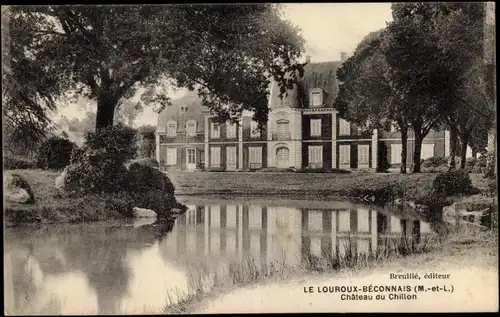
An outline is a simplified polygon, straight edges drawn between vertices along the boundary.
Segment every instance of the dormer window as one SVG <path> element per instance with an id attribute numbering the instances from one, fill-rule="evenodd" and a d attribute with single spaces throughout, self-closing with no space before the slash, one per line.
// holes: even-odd
<path id="1" fill-rule="evenodd" d="M 187 136 L 196 136 L 197 122 L 194 120 L 188 120 L 186 123 L 186 128 Z"/>
<path id="2" fill-rule="evenodd" d="M 310 102 L 309 102 L 311 107 L 319 107 L 323 106 L 323 90 L 320 88 L 314 88 L 310 90 L 310 94 L 309 98 Z"/>
<path id="3" fill-rule="evenodd" d="M 212 121 L 211 126 L 211 138 L 216 139 L 220 138 L 220 128 L 218 123 L 213 123 Z"/>
<path id="4" fill-rule="evenodd" d="M 175 121 L 169 121 L 167 124 L 167 136 L 170 137 L 176 137 L 177 127 L 177 122 Z"/>

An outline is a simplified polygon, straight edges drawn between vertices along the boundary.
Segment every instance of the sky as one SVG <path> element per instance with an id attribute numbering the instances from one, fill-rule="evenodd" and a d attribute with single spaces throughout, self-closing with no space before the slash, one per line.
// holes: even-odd
<path id="1" fill-rule="evenodd" d="M 311 56 L 311 62 L 318 62 L 336 60 L 340 60 L 340 53 L 345 51 L 348 55 L 352 54 L 358 44 L 367 34 L 385 27 L 387 22 L 392 21 L 391 3 L 285 3 L 284 8 L 284 18 L 290 21 L 301 29 L 301 33 L 306 42 L 306 50 L 305 54 Z M 157 115 L 148 107 L 135 121 L 136 126 L 147 124 L 156 125 Z M 73 105 L 62 108 L 60 113 L 69 118 L 83 116 L 84 112 Z M 183 96 L 184 90 L 171 95 L 174 99 Z"/>

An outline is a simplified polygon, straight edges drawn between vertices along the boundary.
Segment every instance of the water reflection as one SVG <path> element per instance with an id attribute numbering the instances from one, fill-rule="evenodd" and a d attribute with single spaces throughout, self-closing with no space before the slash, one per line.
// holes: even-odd
<path id="1" fill-rule="evenodd" d="M 354 252 L 359 254 L 377 252 L 387 247 L 391 242 L 409 236 L 416 243 L 431 230 L 429 224 L 413 216 L 395 217 L 390 211 L 344 202 L 318 202 L 232 201 L 192 201 L 187 212 L 173 223 L 141 223 L 133 222 L 110 224 L 52 226 L 38 228 L 8 228 L 5 233 L 4 270 L 5 282 L 4 287 L 6 314 L 136 314 L 161 311 L 168 299 L 167 295 L 175 297 L 189 291 L 194 279 L 203 279 L 205 273 L 199 269 L 202 263 L 223 268 L 227 263 L 252 258 L 258 263 L 285 262 L 290 265 L 298 265 L 303 258 L 313 257 L 324 258 Z"/>

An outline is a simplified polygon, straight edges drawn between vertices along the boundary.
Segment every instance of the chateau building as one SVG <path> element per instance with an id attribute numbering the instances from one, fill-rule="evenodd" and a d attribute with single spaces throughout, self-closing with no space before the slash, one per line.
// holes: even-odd
<path id="1" fill-rule="evenodd" d="M 269 167 L 284 168 L 328 168 L 352 170 L 375 170 L 381 159 L 387 160 L 391 168 L 399 168 L 401 161 L 401 142 L 400 133 L 394 130 L 386 131 L 377 130 L 368 133 L 360 130 L 357 126 L 341 118 L 333 106 L 334 100 L 338 92 L 338 81 L 335 73 L 346 57 L 343 52 L 342 60 L 307 64 L 303 75 L 293 89 L 288 92 L 285 97 L 280 98 L 278 84 L 273 82 L 270 88 L 268 123 L 260 130 L 256 121 L 252 121 L 252 113 L 243 113 L 239 124 L 213 122 L 210 112 L 201 106 L 201 102 L 195 92 L 189 92 L 186 96 L 176 100 L 159 115 L 156 134 L 156 157 L 161 166 L 168 170 L 218 170 L 223 171 L 246 170 L 256 170 Z M 449 133 L 445 131 L 431 132 L 424 140 L 421 153 L 422 159 L 434 156 L 449 156 Z M 407 167 L 412 166 L 414 137 L 410 130 L 408 140 Z"/>

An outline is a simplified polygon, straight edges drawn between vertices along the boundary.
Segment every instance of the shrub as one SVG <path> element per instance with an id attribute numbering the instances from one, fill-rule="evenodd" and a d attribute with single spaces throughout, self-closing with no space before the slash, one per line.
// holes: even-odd
<path id="1" fill-rule="evenodd" d="M 32 160 L 28 158 L 22 157 L 4 157 L 3 160 L 3 167 L 5 170 L 20 169 L 35 169 L 36 167 L 36 163 Z"/>
<path id="2" fill-rule="evenodd" d="M 489 152 L 485 155 L 486 161 L 486 169 L 485 174 L 484 176 L 488 178 L 494 178 L 495 174 L 496 154 L 496 152 Z"/>
<path id="3" fill-rule="evenodd" d="M 444 165 L 448 165 L 448 160 L 444 157 L 429 157 L 431 158 L 424 159 L 421 165 L 422 168 L 429 168 L 433 167 L 435 168 L 440 167 Z"/>
<path id="4" fill-rule="evenodd" d="M 477 164 L 478 159 L 477 159 L 473 157 L 466 158 L 465 169 L 468 173 L 473 173 L 475 172 L 475 168 Z"/>
<path id="5" fill-rule="evenodd" d="M 55 136 L 46 140 L 42 143 L 38 149 L 36 156 L 36 163 L 37 167 L 45 170 L 50 169 L 61 169 L 65 167 L 70 164 L 70 160 L 71 154 L 73 149 L 77 147 L 75 143 L 71 142 L 72 141 L 59 137 Z"/>
<path id="6" fill-rule="evenodd" d="M 494 179 L 490 179 L 489 181 L 488 179 L 486 194 L 490 197 L 495 197 L 497 194 L 497 181 Z"/>
<path id="7" fill-rule="evenodd" d="M 437 175 L 433 182 L 433 190 L 436 194 L 440 194 L 444 195 L 449 196 L 457 194 L 467 194 L 471 193 L 473 189 L 471 180 L 467 172 L 463 170 L 449 170 L 451 171 L 442 172 Z"/>
<path id="8" fill-rule="evenodd" d="M 294 172 L 296 171 L 295 168 L 290 167 L 286 168 L 270 167 L 266 167 L 268 168 L 263 168 L 258 171 L 263 172 Z"/>
<path id="9" fill-rule="evenodd" d="M 422 172 L 425 173 L 440 173 L 445 172 L 449 170 L 449 166 L 446 164 L 441 165 L 436 167 L 428 167 L 422 168 Z"/>
<path id="10" fill-rule="evenodd" d="M 341 169 L 337 169 L 319 168 L 303 168 L 298 170 L 295 172 L 302 173 L 337 173 L 346 174 L 350 173 L 350 171 Z"/>
<path id="11" fill-rule="evenodd" d="M 156 168 L 159 168 L 159 163 L 153 158 L 142 158 L 138 159 L 132 160 L 127 163 L 128 166 L 130 166 L 135 163 L 145 166 Z"/>
<path id="12" fill-rule="evenodd" d="M 86 141 L 81 149 L 76 149 L 72 152 L 70 164 L 67 171 L 66 183 L 68 190 L 85 193 L 87 192 L 98 193 L 108 193 L 120 191 L 126 179 L 126 171 L 125 162 L 134 158 L 137 152 L 137 147 L 135 141 L 136 133 L 134 129 L 124 126 L 118 125 L 106 128 L 97 133 L 91 132 L 87 132 Z"/>
<path id="13" fill-rule="evenodd" d="M 226 171 L 226 168 L 224 167 L 211 167 L 207 169 L 206 170 L 206 171 L 211 172 L 222 172 Z"/>
<path id="14" fill-rule="evenodd" d="M 128 191 L 146 192 L 150 190 L 160 190 L 164 192 L 173 193 L 175 189 L 174 185 L 173 185 L 165 174 L 155 168 L 154 168 L 136 163 L 134 163 L 129 166 L 129 168 L 127 172 L 126 181 L 122 188 Z"/>

